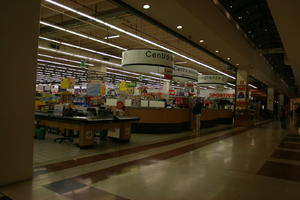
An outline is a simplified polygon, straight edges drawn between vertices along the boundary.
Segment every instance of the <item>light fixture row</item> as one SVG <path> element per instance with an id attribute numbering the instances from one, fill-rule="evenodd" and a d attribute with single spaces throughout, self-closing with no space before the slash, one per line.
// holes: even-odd
<path id="1" fill-rule="evenodd" d="M 235 77 L 212 67 L 208 65 L 189 57 L 175 51 L 166 47 L 149 40 L 144 38 L 140 36 L 127 31 L 114 25 L 108 23 L 96 18 L 79 11 L 67 6 L 52 0 L 44 0 L 47 2 L 58 7 L 62 8 L 71 12 L 79 15 L 89 19 L 102 25 L 104 25 L 114 30 L 118 31 L 122 33 L 149 44 L 160 48 L 170 52 L 182 58 L 190 61 L 197 64 L 202 66 L 210 70 L 218 73 L 228 77 L 232 79 L 236 79 Z"/>

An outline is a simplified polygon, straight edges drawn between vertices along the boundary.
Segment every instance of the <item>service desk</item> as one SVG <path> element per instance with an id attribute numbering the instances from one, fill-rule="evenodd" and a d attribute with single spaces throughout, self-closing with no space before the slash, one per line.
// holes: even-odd
<path id="1" fill-rule="evenodd" d="M 175 133 L 184 131 L 189 130 L 189 126 L 191 119 L 191 113 L 189 109 L 171 108 L 170 109 L 166 108 L 152 108 L 146 107 L 148 108 L 138 107 L 126 107 L 126 114 L 129 116 L 138 116 L 141 120 L 132 124 L 132 132 L 135 133 Z"/>
<path id="2" fill-rule="evenodd" d="M 35 113 L 35 119 L 38 125 L 43 126 L 63 129 L 67 129 L 79 131 L 79 147 L 86 147 L 94 145 L 94 135 L 95 131 L 106 129 L 111 129 L 120 128 L 120 138 L 118 139 L 125 141 L 129 141 L 131 136 L 131 124 L 139 120 L 139 118 L 134 116 L 124 117 L 111 117 L 101 118 L 79 117 L 60 117 L 49 114 Z"/>
<path id="3" fill-rule="evenodd" d="M 202 128 L 209 127 L 213 126 L 217 124 L 231 124 L 232 122 L 233 114 L 232 110 L 224 109 L 217 110 L 211 109 L 203 109 L 201 115 L 200 119 L 201 121 L 201 126 Z"/>

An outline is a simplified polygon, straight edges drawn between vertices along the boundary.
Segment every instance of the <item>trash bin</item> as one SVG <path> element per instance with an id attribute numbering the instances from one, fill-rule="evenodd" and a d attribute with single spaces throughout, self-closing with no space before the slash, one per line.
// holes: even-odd
<path id="1" fill-rule="evenodd" d="M 46 132 L 46 128 L 44 127 L 37 127 L 36 130 L 36 138 L 40 140 L 44 140 L 45 138 Z"/>

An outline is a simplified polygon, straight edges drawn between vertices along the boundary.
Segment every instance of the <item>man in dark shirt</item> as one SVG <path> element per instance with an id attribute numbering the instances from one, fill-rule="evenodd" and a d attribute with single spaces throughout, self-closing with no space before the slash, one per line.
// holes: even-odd
<path id="1" fill-rule="evenodd" d="M 198 99 L 197 99 L 195 104 L 193 108 L 193 113 L 195 117 L 196 122 L 196 126 L 194 130 L 195 134 L 198 135 L 200 134 L 200 125 L 201 127 L 200 119 L 203 105 L 201 101 Z"/>

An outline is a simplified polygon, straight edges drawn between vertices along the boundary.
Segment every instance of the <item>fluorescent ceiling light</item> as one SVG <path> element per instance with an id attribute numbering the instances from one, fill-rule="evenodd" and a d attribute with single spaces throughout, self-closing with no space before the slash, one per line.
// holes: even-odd
<path id="1" fill-rule="evenodd" d="M 120 57 L 109 54 L 102 52 L 97 51 L 90 49 L 82 47 L 68 43 L 62 42 L 55 40 L 44 37 L 41 37 L 40 35 L 39 39 L 45 40 L 51 42 L 57 43 L 61 45 L 67 46 L 75 48 L 86 51 L 90 52 L 104 56 L 110 57 L 113 58 L 120 60 L 122 60 L 122 58 Z"/>
<path id="2" fill-rule="evenodd" d="M 112 36 L 104 37 L 105 40 L 110 39 L 117 38 L 121 37 L 118 35 L 114 35 Z"/>
<path id="3" fill-rule="evenodd" d="M 252 88 L 257 89 L 257 87 L 251 84 L 248 84 L 248 86 Z M 227 84 L 232 86 L 235 87 L 236 85 L 231 83 L 227 83 Z"/>
<path id="4" fill-rule="evenodd" d="M 116 63 L 111 62 L 98 59 L 84 56 L 80 55 L 67 52 L 59 50 L 54 49 L 41 46 L 40 46 L 37 48 L 44 50 L 53 52 L 61 54 L 75 57 L 87 60 L 96 62 L 105 64 L 114 66 L 121 67 L 121 65 Z"/>
<path id="5" fill-rule="evenodd" d="M 54 59 L 59 60 L 70 62 L 79 64 L 82 62 L 78 61 L 72 60 L 59 57 L 49 56 L 51 55 L 42 54 L 38 53 L 38 56 L 43 57 Z M 90 66 L 94 66 L 94 64 L 86 63 L 85 63 L 85 65 Z"/>
<path id="6" fill-rule="evenodd" d="M 84 56 L 67 52 L 50 48 L 40 46 L 37 48 L 44 50 L 53 52 L 62 54 L 79 58 L 87 60 L 101 63 L 117 67 L 121 67 L 121 65 L 116 63 L 105 61 L 97 59 Z M 139 74 L 140 73 L 131 72 L 119 69 L 107 67 L 107 69 L 113 70 L 129 74 L 137 75 L 138 76 L 142 75 L 143 77 L 147 77 L 158 80 L 162 80 L 170 82 L 168 81 L 171 81 L 166 79 L 160 78 L 159 78 L 151 76 Z M 82 68 L 77 66 L 76 66 L 78 68 Z"/>
<path id="7" fill-rule="evenodd" d="M 155 75 L 162 77 L 164 77 L 164 75 L 159 73 L 151 72 L 149 73 Z"/>
<path id="8" fill-rule="evenodd" d="M 79 68 L 83 69 L 82 68 L 84 67 L 81 67 L 73 65 L 63 63 L 52 61 L 40 59 L 37 59 L 38 62 L 41 62 L 55 64 L 65 66 Z"/>
<path id="9" fill-rule="evenodd" d="M 47 2 L 57 6 L 61 8 L 63 8 L 69 11 L 77 14 L 99 23 L 108 27 L 115 30 L 125 34 L 139 40 L 144 41 L 144 42 L 149 44 L 160 48 L 170 52 L 178 56 L 197 64 L 202 66 L 213 71 L 226 76 L 232 79 L 236 79 L 235 77 L 223 72 L 208 65 L 198 61 L 194 59 L 179 53 L 164 46 L 158 44 L 154 42 L 144 38 L 140 36 L 127 31 L 116 26 L 108 23 L 96 18 L 74 9 L 59 3 L 52 0 L 44 0 Z"/>
<path id="10" fill-rule="evenodd" d="M 253 87 L 251 88 L 257 89 L 257 87 L 251 84 L 248 84 L 248 86 Z"/>
<path id="11" fill-rule="evenodd" d="M 93 37 L 88 36 L 77 32 L 66 29 L 49 23 L 42 21 L 40 21 L 40 23 L 46 26 L 48 26 L 65 32 L 81 37 L 87 39 L 103 44 L 116 48 L 120 49 L 124 51 L 128 49 L 121 47 L 120 46 L 109 43 L 102 40 L 97 39 Z"/>

